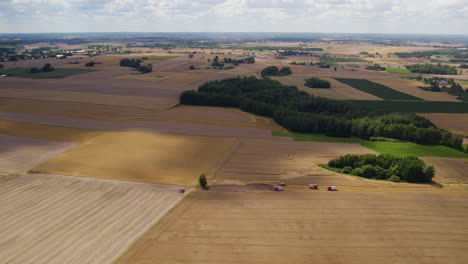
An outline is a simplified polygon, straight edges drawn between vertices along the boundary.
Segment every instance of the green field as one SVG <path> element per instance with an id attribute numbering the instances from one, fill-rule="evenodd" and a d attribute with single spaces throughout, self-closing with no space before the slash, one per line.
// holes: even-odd
<path id="1" fill-rule="evenodd" d="M 468 113 L 468 103 L 460 102 L 449 102 L 427 101 L 383 101 L 361 100 L 349 100 L 348 102 L 358 105 L 367 107 L 388 112 L 400 112 L 423 113 Z"/>
<path id="2" fill-rule="evenodd" d="M 369 81 L 368 79 L 363 79 L 339 78 L 333 78 L 339 81 L 352 87 L 362 91 L 376 96 L 385 100 L 422 100 L 420 98 L 400 92 L 390 88 L 384 85 Z"/>
<path id="3" fill-rule="evenodd" d="M 322 134 L 310 134 L 287 132 L 276 132 L 272 131 L 272 136 L 290 137 L 297 141 L 321 142 L 340 143 L 349 143 L 360 144 L 370 149 L 382 154 L 390 154 L 398 156 L 405 156 L 412 155 L 420 157 L 437 157 L 460 158 L 468 158 L 468 154 L 455 150 L 451 148 L 439 145 L 424 145 L 408 142 L 373 142 L 351 137 L 349 138 L 329 137 Z"/>
<path id="4" fill-rule="evenodd" d="M 146 61 L 147 60 L 164 60 L 179 57 L 177 56 L 168 56 L 170 55 L 164 56 L 158 56 L 152 55 L 154 56 L 150 56 L 144 57 Z"/>
<path id="5" fill-rule="evenodd" d="M 65 78 L 74 75 L 81 74 L 96 71 L 91 69 L 68 68 L 55 68 L 53 71 L 47 72 L 30 73 L 30 68 L 10 68 L 8 69 L 1 69 L 0 72 L 3 74 L 7 74 L 16 77 L 24 78 L 39 79 Z"/>
<path id="6" fill-rule="evenodd" d="M 337 65 L 337 63 L 342 62 L 365 62 L 367 61 L 361 58 L 352 58 L 334 57 L 328 57 L 324 56 L 326 57 L 321 57 L 319 58 L 321 63 L 327 63 L 331 65 Z"/>
<path id="7" fill-rule="evenodd" d="M 285 137 L 290 137 L 294 139 L 296 141 L 302 141 L 321 142 L 342 143 L 349 143 L 360 144 L 362 140 L 358 138 L 351 137 L 347 138 L 335 137 L 331 137 L 316 133 L 312 134 L 304 133 L 284 132 L 280 132 L 272 131 L 272 135 L 274 136 Z"/>
<path id="8" fill-rule="evenodd" d="M 390 73 L 405 74 L 416 74 L 411 72 L 408 69 L 404 68 L 388 67 L 387 66 L 386 71 Z"/>

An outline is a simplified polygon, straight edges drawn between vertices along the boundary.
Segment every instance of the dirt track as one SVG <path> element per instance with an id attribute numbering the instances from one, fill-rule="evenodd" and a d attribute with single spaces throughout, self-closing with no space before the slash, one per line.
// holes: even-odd
<path id="1" fill-rule="evenodd" d="M 403 193 L 387 193 L 383 190 L 377 193 L 356 192 L 286 191 L 281 193 L 269 191 L 245 192 L 195 192 L 160 223 L 141 238 L 116 263 L 156 263 L 160 264 L 187 263 L 279 263 L 295 263 L 299 264 L 320 263 L 348 264 L 375 263 L 390 263 L 394 264 L 413 263 L 437 264 L 442 263 L 466 263 L 468 242 L 468 194 L 448 194 L 443 193 L 425 194 Z"/>
<path id="2" fill-rule="evenodd" d="M 13 173 L 21 173 L 26 172 L 34 167 L 51 158 L 70 149 L 76 145 L 76 143 L 70 142 L 64 142 L 43 140 L 23 137 L 9 136 L 0 134 L 0 172 Z"/>
<path id="3" fill-rule="evenodd" d="M 0 204 L 0 263 L 36 264 L 89 263 L 111 263 L 131 245 L 133 241 L 139 237 L 182 198 L 175 187 L 146 184 L 140 184 L 79 178 L 65 176 L 36 174 L 21 176 L 0 182 L 0 200 L 9 202 Z"/>

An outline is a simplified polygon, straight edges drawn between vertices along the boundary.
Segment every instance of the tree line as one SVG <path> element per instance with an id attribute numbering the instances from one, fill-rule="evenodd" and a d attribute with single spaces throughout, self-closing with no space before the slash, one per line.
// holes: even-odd
<path id="1" fill-rule="evenodd" d="M 403 181 L 415 183 L 430 183 L 435 174 L 435 171 L 433 166 L 414 156 L 399 157 L 388 154 L 375 155 L 369 154 L 362 155 L 348 154 L 328 161 L 328 166 L 332 168 L 338 169 L 339 172 L 372 179 L 378 179 L 398 182 L 399 181 Z"/>
<path id="2" fill-rule="evenodd" d="M 131 67 L 136 69 L 142 73 L 148 73 L 152 72 L 152 66 L 151 64 L 145 65 L 141 65 L 141 63 L 142 61 L 138 59 L 132 59 L 124 58 L 126 59 L 121 59 L 119 65 L 125 67 Z"/>
<path id="3" fill-rule="evenodd" d="M 457 70 L 455 67 L 447 65 L 443 65 L 439 63 L 435 65 L 436 64 L 429 64 L 425 63 L 427 64 L 423 64 L 405 65 L 405 66 L 408 70 L 414 73 L 432 74 L 451 75 L 457 75 Z"/>
<path id="4" fill-rule="evenodd" d="M 436 128 L 431 121 L 412 113 L 394 113 L 390 114 L 377 110 L 373 110 L 344 101 L 314 96 L 298 90 L 297 87 L 283 85 L 279 82 L 268 79 L 258 79 L 254 77 L 247 78 L 234 78 L 211 82 L 201 85 L 197 91 L 186 91 L 181 94 L 180 99 L 181 104 L 235 107 L 254 114 L 273 118 L 277 123 L 294 132 L 313 133 L 323 133 L 330 136 L 340 136 L 345 137 L 354 136 L 365 139 L 372 137 L 385 137 L 425 144 L 440 144 L 457 149 L 462 149 L 463 137 L 448 131 Z"/>

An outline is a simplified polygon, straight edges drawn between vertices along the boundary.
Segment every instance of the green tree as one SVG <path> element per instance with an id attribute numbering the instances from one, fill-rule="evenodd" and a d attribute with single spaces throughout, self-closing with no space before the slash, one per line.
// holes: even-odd
<path id="1" fill-rule="evenodd" d="M 45 72 L 49 72 L 54 70 L 54 67 L 53 69 L 50 63 L 47 63 L 43 66 L 42 71 Z"/>
<path id="2" fill-rule="evenodd" d="M 208 183 L 205 175 L 203 174 L 201 175 L 200 175 L 199 179 L 199 183 L 202 188 L 204 189 L 206 188 Z"/>

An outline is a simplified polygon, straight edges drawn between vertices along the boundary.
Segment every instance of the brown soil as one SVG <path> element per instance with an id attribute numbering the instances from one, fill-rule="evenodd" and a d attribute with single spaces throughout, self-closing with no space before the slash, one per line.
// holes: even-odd
<path id="1" fill-rule="evenodd" d="M 425 161 L 430 164 L 434 165 L 436 172 L 434 180 L 435 182 L 443 184 L 468 184 L 468 159 L 446 158 L 421 158 Z"/>
<path id="2" fill-rule="evenodd" d="M 401 193 L 386 193 L 384 189 L 374 193 L 365 192 L 288 191 L 287 186 L 284 192 L 263 191 L 255 192 L 225 192 L 197 191 L 142 237 L 119 259 L 117 263 L 306 263 L 458 263 L 465 263 L 468 256 L 467 249 L 468 224 L 465 220 L 468 216 L 468 194 L 452 194 L 441 192 L 429 194 Z"/>
<path id="3" fill-rule="evenodd" d="M 468 136 L 468 113 L 463 114 L 453 113 L 455 114 L 441 113 L 422 113 L 418 115 L 420 115 L 431 120 L 437 127 L 449 130 L 462 135 Z"/>

